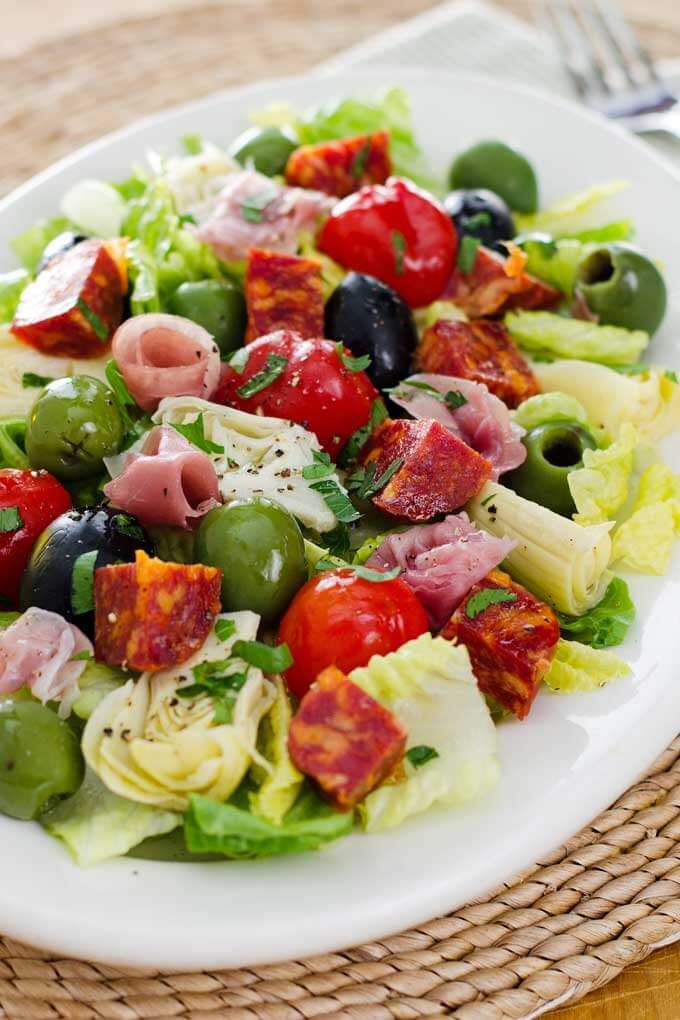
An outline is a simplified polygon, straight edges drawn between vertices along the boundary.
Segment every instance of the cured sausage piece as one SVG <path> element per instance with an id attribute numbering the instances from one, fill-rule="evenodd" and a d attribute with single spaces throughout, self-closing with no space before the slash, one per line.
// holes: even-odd
<path id="1" fill-rule="evenodd" d="M 367 135 L 363 135 L 312 145 L 304 145 L 295 150 L 288 159 L 285 175 L 287 184 L 304 188 L 310 188 L 340 198 L 345 197 L 365 185 L 385 183 L 391 172 L 391 163 L 389 153 L 389 134 L 382 131 Z"/>
<path id="2" fill-rule="evenodd" d="M 320 264 L 315 260 L 253 248 L 249 252 L 245 283 L 245 293 L 248 316 L 246 343 L 280 329 L 295 331 L 303 338 L 322 337 L 324 333 L 324 303 Z"/>

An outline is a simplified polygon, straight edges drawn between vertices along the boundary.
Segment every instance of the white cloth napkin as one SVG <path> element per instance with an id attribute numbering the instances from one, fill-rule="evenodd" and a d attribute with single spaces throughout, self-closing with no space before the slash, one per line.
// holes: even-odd
<path id="1" fill-rule="evenodd" d="M 414 18 L 407 20 L 321 64 L 319 71 L 345 71 L 354 66 L 428 67 L 439 70 L 484 72 L 498 78 L 539 88 L 570 98 L 575 98 L 568 79 L 562 70 L 558 54 L 549 36 L 503 9 L 478 0 L 444 3 Z M 680 166 L 680 141 L 654 136 L 646 139 Z M 660 63 L 660 71 L 680 91 L 680 64 L 677 60 Z"/>

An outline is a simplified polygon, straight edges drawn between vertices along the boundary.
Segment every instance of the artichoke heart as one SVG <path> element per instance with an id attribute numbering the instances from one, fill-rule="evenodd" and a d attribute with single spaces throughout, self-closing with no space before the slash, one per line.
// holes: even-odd
<path id="1" fill-rule="evenodd" d="M 231 660 L 224 672 L 245 672 L 247 679 L 234 699 L 231 722 L 215 723 L 215 703 L 210 695 L 201 693 L 188 697 L 178 696 L 178 690 L 192 685 L 192 670 L 200 664 L 228 659 L 231 647 L 236 639 L 251 640 L 256 636 L 259 619 L 255 613 L 246 611 L 221 615 L 218 620 L 234 620 L 236 632 L 225 641 L 218 639 L 213 629 L 202 647 L 192 658 L 178 667 L 157 673 L 145 673 L 136 681 L 132 679 L 106 696 L 90 717 L 83 735 L 82 747 L 87 762 L 111 791 L 131 800 L 175 811 L 187 810 L 189 794 L 198 794 L 219 802 L 225 801 L 240 783 L 254 758 L 259 757 L 256 746 L 259 723 L 271 707 L 275 697 L 275 688 L 260 670 L 237 659 Z"/>

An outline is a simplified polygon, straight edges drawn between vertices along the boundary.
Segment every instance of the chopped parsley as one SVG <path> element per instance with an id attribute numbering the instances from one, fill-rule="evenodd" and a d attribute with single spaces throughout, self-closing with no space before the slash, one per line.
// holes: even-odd
<path id="1" fill-rule="evenodd" d="M 355 180 L 359 180 L 364 174 L 371 151 L 371 142 L 368 138 L 356 152 L 352 161 L 350 169 L 350 174 Z"/>
<path id="2" fill-rule="evenodd" d="M 331 511 L 339 522 L 347 524 L 359 519 L 361 515 L 353 505 L 348 497 L 333 478 L 325 478 L 310 483 L 310 488 L 319 493 Z"/>
<path id="3" fill-rule="evenodd" d="M 73 662 L 82 661 L 88 661 L 93 660 L 94 656 L 89 650 L 86 649 L 72 656 L 69 661 Z"/>
<path id="4" fill-rule="evenodd" d="M 471 232 L 482 227 L 491 225 L 491 217 L 488 211 L 483 210 L 465 220 L 464 229 L 467 233 L 469 231 Z"/>
<path id="5" fill-rule="evenodd" d="M 234 668 L 235 659 L 227 659 L 201 663 L 192 670 L 195 682 L 188 686 L 177 689 L 176 695 L 184 700 L 208 695 L 214 700 L 214 721 L 217 725 L 231 723 L 233 715 L 233 706 L 239 692 L 247 681 L 247 672 L 234 671 L 225 675 L 225 670 Z M 230 621 L 219 621 L 225 623 Z"/>
<path id="6" fill-rule="evenodd" d="M 173 428 L 180 433 L 183 437 L 203 451 L 210 454 L 224 454 L 224 447 L 211 441 L 206 438 L 204 430 L 204 416 L 202 411 L 194 422 L 183 424 L 177 424 L 173 423 Z"/>
<path id="7" fill-rule="evenodd" d="M 394 267 L 397 275 L 403 275 L 405 267 L 405 256 L 407 249 L 407 243 L 403 234 L 399 231 L 392 231 L 391 240 L 394 257 Z"/>
<path id="8" fill-rule="evenodd" d="M 106 325 L 93 309 L 81 298 L 79 297 L 76 303 L 78 309 L 92 328 L 97 338 L 103 341 L 108 341 L 109 331 Z"/>
<path id="9" fill-rule="evenodd" d="M 267 673 L 280 673 L 292 665 L 293 659 L 287 644 L 281 644 L 274 647 L 255 640 L 237 640 L 233 647 L 233 654 L 252 666 L 258 668 Z"/>
<path id="10" fill-rule="evenodd" d="M 263 370 L 256 373 L 236 390 L 237 394 L 245 399 L 253 396 L 269 386 L 283 374 L 288 364 L 288 359 L 278 354 L 271 353 L 267 355 Z"/>
<path id="11" fill-rule="evenodd" d="M 20 512 L 18 506 L 11 506 L 0 509 L 0 533 L 7 533 L 16 531 L 23 527 L 24 523 Z"/>
<path id="12" fill-rule="evenodd" d="M 406 386 L 419 389 L 425 392 L 430 396 L 444 403 L 452 410 L 459 408 L 467 403 L 467 398 L 458 390 L 450 390 L 443 393 L 430 384 L 419 380 L 405 380 L 389 392 L 399 395 L 401 387 Z"/>
<path id="13" fill-rule="evenodd" d="M 477 255 L 481 242 L 479 238 L 469 235 L 464 235 L 461 239 L 458 251 L 457 262 L 458 268 L 465 274 L 470 273 L 474 267 Z"/>
<path id="14" fill-rule="evenodd" d="M 368 354 L 357 357 L 354 357 L 345 353 L 343 342 L 337 342 L 335 346 L 338 355 L 343 365 L 352 372 L 358 372 L 366 370 L 371 365 L 371 358 Z"/>
<path id="15" fill-rule="evenodd" d="M 118 531 L 127 536 L 136 539 L 144 541 L 146 537 L 143 530 L 133 517 L 125 513 L 118 513 L 112 518 L 112 522 Z"/>
<path id="16" fill-rule="evenodd" d="M 637 363 L 629 365 L 611 365 L 607 366 L 620 374 L 631 375 L 635 375 L 647 373 L 649 370 L 649 366 L 643 363 Z M 538 360 L 535 356 L 534 361 Z"/>
<path id="17" fill-rule="evenodd" d="M 484 500 L 482 500 L 480 506 L 484 507 L 493 499 L 496 494 L 497 493 L 491 493 L 491 494 L 487 496 Z"/>
<path id="18" fill-rule="evenodd" d="M 354 471 L 347 479 L 347 486 L 349 491 L 356 492 L 357 497 L 361 499 L 367 499 L 374 495 L 382 489 L 403 464 L 403 458 L 397 458 L 376 478 L 376 464 L 374 460 L 366 467 L 361 467 Z"/>
<path id="19" fill-rule="evenodd" d="M 347 556 L 350 550 L 350 545 L 349 530 L 345 524 L 339 523 L 332 531 L 324 533 L 323 539 L 330 553 L 336 557 L 343 558 Z"/>
<path id="20" fill-rule="evenodd" d="M 236 627 L 235 622 L 231 619 L 218 619 L 215 625 L 215 631 L 217 638 L 221 641 L 226 641 L 236 633 Z"/>
<path id="21" fill-rule="evenodd" d="M 128 388 L 115 359 L 110 359 L 105 366 L 105 374 L 107 381 L 115 396 L 127 432 L 120 450 L 124 450 L 134 442 L 152 423 L 146 414 L 140 419 L 136 419 L 127 412 L 128 407 L 136 409 L 137 405 Z"/>
<path id="22" fill-rule="evenodd" d="M 417 769 L 421 767 L 430 761 L 439 757 L 438 751 L 433 747 L 426 745 L 418 745 L 409 749 L 406 753 L 406 757 L 413 767 Z"/>
<path id="23" fill-rule="evenodd" d="M 277 191 L 274 185 L 270 185 L 248 197 L 241 202 L 241 211 L 244 220 L 250 223 L 262 223 L 264 216 L 264 210 L 277 197 Z"/>
<path id="24" fill-rule="evenodd" d="M 43 376 L 32 372 L 26 372 L 22 374 L 22 388 L 41 388 L 55 381 L 54 377 Z"/>
<path id="25" fill-rule="evenodd" d="M 679 381 L 677 372 L 673 370 L 664 370 L 664 377 L 672 382 L 677 384 Z"/>
<path id="26" fill-rule="evenodd" d="M 349 437 L 338 458 L 340 466 L 347 467 L 355 460 L 371 434 L 377 426 L 389 416 L 382 398 L 376 398 L 372 405 L 369 420 L 365 425 L 360 427 Z"/>
<path id="27" fill-rule="evenodd" d="M 313 450 L 312 452 L 314 463 L 311 465 L 306 465 L 302 470 L 302 477 L 306 480 L 315 480 L 325 478 L 334 472 L 334 466 L 329 455 L 325 452 Z"/>
<path id="28" fill-rule="evenodd" d="M 466 614 L 469 619 L 474 619 L 492 605 L 496 604 L 516 602 L 518 597 L 516 593 L 500 588 L 493 588 L 489 587 L 478 590 L 468 601 L 466 607 Z"/>
<path id="29" fill-rule="evenodd" d="M 93 588 L 95 564 L 99 551 L 95 549 L 82 554 L 74 561 L 71 579 L 71 608 L 74 614 L 77 615 L 89 612 L 94 608 L 94 593 Z"/>

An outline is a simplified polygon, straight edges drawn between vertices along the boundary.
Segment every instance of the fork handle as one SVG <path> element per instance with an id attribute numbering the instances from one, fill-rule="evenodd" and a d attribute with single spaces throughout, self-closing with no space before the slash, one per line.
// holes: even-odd
<path id="1" fill-rule="evenodd" d="M 637 135 L 658 134 L 665 134 L 680 140 L 680 115 L 673 110 L 658 113 L 640 114 L 629 117 L 618 117 L 615 122 L 624 126 Z"/>

